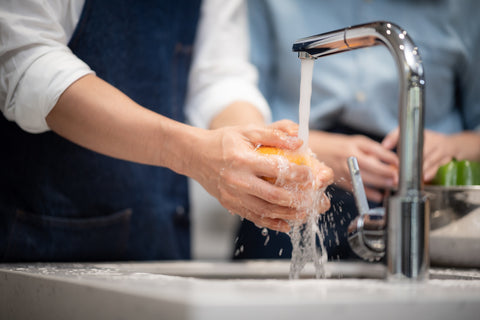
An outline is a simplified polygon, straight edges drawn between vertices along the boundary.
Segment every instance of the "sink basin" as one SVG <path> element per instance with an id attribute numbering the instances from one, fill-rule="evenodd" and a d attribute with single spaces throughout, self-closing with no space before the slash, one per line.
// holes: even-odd
<path id="1" fill-rule="evenodd" d="M 18 264 L 0 265 L 0 319 L 11 319 L 165 319 L 207 320 L 214 319 L 263 319 L 320 318 L 370 320 L 375 318 L 398 319 L 412 318 L 431 319 L 477 319 L 480 312 L 480 271 L 476 269 L 430 269 L 430 280 L 423 282 L 392 282 L 383 280 L 384 267 L 379 264 L 348 262 L 329 262 L 326 267 L 327 277 L 323 279 L 315 279 L 315 272 L 307 265 L 299 280 L 288 280 L 289 261 L 272 261 L 221 262 L 193 261 L 128 263 L 82 263 Z"/>
<path id="2" fill-rule="evenodd" d="M 159 274 L 192 278 L 226 280 L 231 279 L 272 279 L 285 280 L 289 279 L 290 265 L 290 260 L 252 260 L 241 262 L 212 262 L 202 261 L 182 262 L 144 263 L 135 263 L 126 265 L 110 264 L 104 264 L 96 265 L 96 267 L 107 268 L 115 268 L 124 272 L 138 272 L 154 274 Z M 330 262 L 325 265 L 325 278 L 338 278 L 379 279 L 384 277 L 385 269 L 383 265 L 377 264 L 371 264 L 360 262 L 351 263 L 343 262 Z M 300 279 L 316 279 L 316 274 L 313 264 L 307 264 L 300 275 Z"/>
<path id="3" fill-rule="evenodd" d="M 290 269 L 290 260 L 252 260 L 241 262 L 218 262 L 196 261 L 189 262 L 179 261 L 156 263 L 103 264 L 94 265 L 97 268 L 102 268 L 113 269 L 126 274 L 132 273 L 158 274 L 182 277 L 203 279 L 226 280 L 255 279 L 265 279 L 288 280 Z M 378 263 L 354 262 L 328 262 L 325 266 L 325 279 L 384 279 L 386 272 L 385 265 Z M 480 280 L 480 273 L 466 269 L 440 268 L 430 268 L 430 279 L 461 279 Z M 300 274 L 300 279 L 316 279 L 316 274 L 315 269 L 312 264 L 307 264 Z"/>

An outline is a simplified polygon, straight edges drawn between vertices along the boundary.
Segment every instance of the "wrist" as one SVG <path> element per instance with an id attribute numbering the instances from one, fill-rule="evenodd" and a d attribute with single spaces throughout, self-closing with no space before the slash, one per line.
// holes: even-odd
<path id="1" fill-rule="evenodd" d="M 203 129 L 187 125 L 182 123 L 167 119 L 167 123 L 160 126 L 160 132 L 156 133 L 157 139 L 151 139 L 157 143 L 152 147 L 154 151 L 154 162 L 156 165 L 168 168 L 177 173 L 192 177 L 194 176 L 195 168 L 201 158 L 196 154 L 205 150 L 204 143 L 205 134 L 208 130 Z"/>

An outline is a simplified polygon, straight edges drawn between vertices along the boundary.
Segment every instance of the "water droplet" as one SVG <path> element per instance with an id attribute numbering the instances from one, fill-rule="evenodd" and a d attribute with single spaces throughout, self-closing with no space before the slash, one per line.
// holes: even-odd
<path id="1" fill-rule="evenodd" d="M 265 247 L 268 243 L 270 238 L 271 237 L 267 235 L 266 239 L 265 240 L 264 245 Z"/>

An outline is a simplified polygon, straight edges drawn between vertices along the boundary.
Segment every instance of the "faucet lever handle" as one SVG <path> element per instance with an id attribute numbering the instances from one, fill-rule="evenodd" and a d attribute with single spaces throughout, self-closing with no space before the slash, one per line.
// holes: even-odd
<path id="1" fill-rule="evenodd" d="M 369 207 L 367 199 L 364 188 L 363 182 L 361 177 L 357 159 L 353 155 L 347 159 L 348 166 L 350 173 L 351 179 L 353 187 L 353 192 L 356 204 L 360 215 L 364 215 L 369 211 Z"/>

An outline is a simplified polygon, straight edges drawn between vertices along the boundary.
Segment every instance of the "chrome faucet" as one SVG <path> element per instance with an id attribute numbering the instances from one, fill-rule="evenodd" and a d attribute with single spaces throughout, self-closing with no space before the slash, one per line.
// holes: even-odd
<path id="1" fill-rule="evenodd" d="M 386 200 L 385 214 L 380 210 L 370 210 L 362 192 L 363 184 L 354 181 L 359 178 L 359 170 L 354 160 L 348 159 L 353 182 L 357 205 L 361 214 L 349 227 L 349 242 L 355 252 L 364 258 L 370 260 L 378 260 L 386 253 L 387 275 L 388 279 L 405 279 L 422 280 L 428 278 L 429 259 L 428 252 L 429 224 L 429 211 L 428 200 L 423 192 L 422 166 L 423 160 L 424 100 L 424 79 L 422 62 L 417 48 L 407 33 L 398 26 L 389 22 L 380 21 L 350 27 L 297 40 L 293 45 L 293 49 L 301 59 L 314 59 L 351 50 L 380 45 L 386 46 L 396 61 L 400 82 L 399 109 L 399 119 L 400 137 L 397 149 L 400 161 L 398 190 Z"/>

